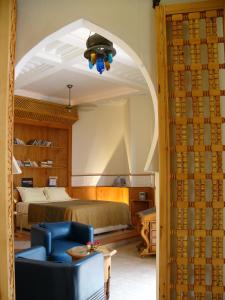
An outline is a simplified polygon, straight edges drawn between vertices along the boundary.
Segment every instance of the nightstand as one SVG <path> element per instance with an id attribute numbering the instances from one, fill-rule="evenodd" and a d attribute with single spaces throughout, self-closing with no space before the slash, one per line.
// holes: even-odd
<path id="1" fill-rule="evenodd" d="M 132 225 L 136 226 L 138 221 L 137 214 L 136 216 L 137 212 L 139 212 L 145 210 L 154 206 L 154 204 L 152 200 L 150 199 L 142 200 L 138 200 L 138 199 L 136 200 L 132 200 L 130 201 L 131 213 L 131 217 Z"/>

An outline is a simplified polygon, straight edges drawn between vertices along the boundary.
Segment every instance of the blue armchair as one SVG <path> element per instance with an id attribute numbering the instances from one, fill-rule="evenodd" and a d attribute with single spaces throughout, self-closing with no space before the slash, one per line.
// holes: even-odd
<path id="1" fill-rule="evenodd" d="M 94 230 L 92 226 L 79 223 L 75 222 L 58 222 L 54 223 L 43 223 L 31 226 L 31 246 L 44 246 L 49 260 L 65 262 L 71 262 L 72 258 L 65 251 L 73 247 L 83 245 L 89 241 L 93 242 L 94 238 Z"/>
<path id="2" fill-rule="evenodd" d="M 84 258 L 72 263 L 64 263 L 48 261 L 45 248 L 41 246 L 39 247 L 35 247 L 16 253 L 15 264 L 16 292 L 16 299 L 19 300 L 71 300 L 92 300 L 96 299 L 100 300 L 104 300 L 104 268 L 103 255 L 96 252 Z"/>

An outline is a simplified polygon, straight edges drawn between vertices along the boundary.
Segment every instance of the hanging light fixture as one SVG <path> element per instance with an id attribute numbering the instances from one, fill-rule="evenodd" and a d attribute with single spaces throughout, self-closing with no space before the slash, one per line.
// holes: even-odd
<path id="1" fill-rule="evenodd" d="M 69 111 L 67 112 L 71 112 L 71 111 L 73 107 L 71 104 L 71 90 L 73 86 L 72 84 L 68 84 L 67 87 L 69 91 L 69 102 L 67 106 L 66 105 L 66 109 Z"/>
<path id="2" fill-rule="evenodd" d="M 107 72 L 110 68 L 110 65 L 113 61 L 113 57 L 115 56 L 116 52 L 115 48 L 113 48 L 113 43 L 105 38 L 98 34 L 94 34 L 88 38 L 86 43 L 87 49 L 84 53 L 84 57 L 89 60 L 89 68 L 92 69 L 96 63 L 96 69 L 101 75 L 106 68 Z"/>

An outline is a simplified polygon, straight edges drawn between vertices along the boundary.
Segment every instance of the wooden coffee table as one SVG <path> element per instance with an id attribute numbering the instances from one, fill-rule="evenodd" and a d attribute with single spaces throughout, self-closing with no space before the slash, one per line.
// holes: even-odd
<path id="1" fill-rule="evenodd" d="M 105 298 L 108 299 L 109 299 L 110 295 L 110 288 L 111 268 L 111 257 L 117 253 L 118 252 L 114 249 L 110 249 L 109 247 L 105 246 L 99 246 L 96 251 L 100 252 L 103 254 L 104 258 L 104 278 Z M 91 252 L 90 251 L 86 246 L 76 246 L 66 251 L 72 258 L 74 260 L 80 259 L 88 255 L 90 255 Z"/>

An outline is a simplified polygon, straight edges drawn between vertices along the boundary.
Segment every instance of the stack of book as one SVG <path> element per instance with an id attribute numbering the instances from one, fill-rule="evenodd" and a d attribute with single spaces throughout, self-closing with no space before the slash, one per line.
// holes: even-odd
<path id="1" fill-rule="evenodd" d="M 36 161 L 32 161 L 28 160 L 24 161 L 17 160 L 18 165 L 21 167 L 38 167 L 38 163 Z"/>
<path id="2" fill-rule="evenodd" d="M 49 168 L 53 167 L 53 161 L 52 160 L 48 160 L 46 161 L 41 161 L 40 163 L 40 167 L 45 168 Z"/>

